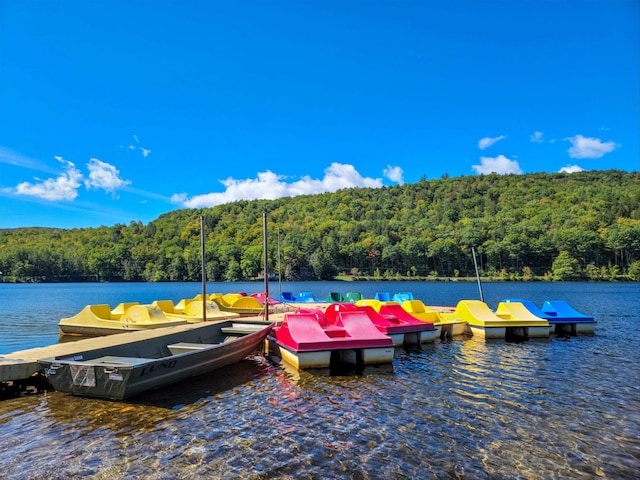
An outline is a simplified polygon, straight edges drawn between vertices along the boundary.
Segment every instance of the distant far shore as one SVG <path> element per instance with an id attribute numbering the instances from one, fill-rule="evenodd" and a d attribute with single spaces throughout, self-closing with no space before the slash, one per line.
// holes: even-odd
<path id="1" fill-rule="evenodd" d="M 333 279 L 335 281 L 388 281 L 392 282 L 399 281 L 443 282 L 477 282 L 477 277 L 453 277 L 439 276 L 417 277 L 397 276 L 389 277 L 367 276 L 356 275 L 354 276 L 338 276 Z M 550 282 L 554 281 L 558 282 L 561 280 L 555 280 L 549 276 L 536 276 L 525 278 L 521 276 L 488 275 L 490 276 L 480 276 L 481 281 L 486 282 Z M 635 281 L 624 275 L 620 275 L 615 278 L 576 278 L 569 280 L 563 280 L 561 281 L 598 282 L 630 282 Z"/>
<path id="2" fill-rule="evenodd" d="M 407 282 L 411 281 L 418 282 L 477 282 L 477 277 L 463 276 L 454 277 L 442 276 L 411 276 L 389 275 L 385 276 L 351 275 L 339 275 L 333 278 L 321 280 L 313 279 L 282 280 L 288 282 L 322 281 L 367 282 Z M 536 276 L 524 277 L 520 275 L 482 275 L 480 278 L 482 282 L 588 282 L 592 283 L 625 282 L 639 282 L 626 275 L 619 275 L 615 277 L 591 278 L 577 278 L 561 280 L 554 280 L 551 275 L 545 276 Z M 143 280 L 126 281 L 121 279 L 104 279 L 94 277 L 81 279 L 49 278 L 13 278 L 0 276 L 0 284 L 47 283 L 170 283 L 174 281 L 158 282 L 150 282 Z M 234 283 L 247 282 L 264 282 L 263 278 L 254 278 L 249 280 L 231 281 L 209 279 L 208 282 Z M 190 283 L 199 282 L 199 280 L 175 282 L 179 283 Z M 278 278 L 272 278 L 269 282 L 277 282 Z"/>

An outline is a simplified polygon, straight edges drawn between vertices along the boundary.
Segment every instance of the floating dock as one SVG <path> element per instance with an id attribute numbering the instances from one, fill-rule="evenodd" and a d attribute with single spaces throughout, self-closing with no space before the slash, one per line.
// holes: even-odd
<path id="1" fill-rule="evenodd" d="M 213 322 L 201 322 L 148 330 L 127 332 L 97 337 L 80 337 L 76 340 L 0 355 L 0 384 L 11 382 L 18 382 L 26 380 L 40 372 L 42 368 L 37 360 L 43 358 L 70 355 L 78 351 L 84 351 L 114 346 L 133 341 L 159 337 L 171 333 L 201 328 Z M 285 312 L 269 313 L 269 320 L 273 322 L 282 322 Z M 263 320 L 263 316 L 246 316 L 238 318 L 244 320 Z"/>

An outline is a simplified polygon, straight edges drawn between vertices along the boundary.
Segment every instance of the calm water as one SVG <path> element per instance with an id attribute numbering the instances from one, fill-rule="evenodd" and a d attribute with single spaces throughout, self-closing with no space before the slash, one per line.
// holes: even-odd
<path id="1" fill-rule="evenodd" d="M 160 479 L 205 478 L 349 478 L 588 479 L 640 478 L 640 339 L 640 284 L 596 284 L 496 283 L 484 285 L 485 300 L 494 308 L 503 297 L 523 297 L 541 304 L 544 299 L 562 299 L 599 320 L 595 336 L 518 343 L 464 339 L 424 346 L 421 351 L 398 350 L 392 366 L 367 369 L 363 375 L 331 376 L 324 373 L 294 373 L 258 357 L 125 402 L 100 401 L 54 393 L 0 401 L 0 471 L 3 479 L 129 478 Z M 200 284 L 112 284 L 16 285 L 0 284 L 0 354 L 57 342 L 57 321 L 91 303 L 148 302 L 166 297 L 175 301 L 199 293 Z M 478 299 L 477 285 L 472 283 L 321 283 L 283 284 L 283 291 L 310 290 L 323 299 L 331 291 L 358 291 L 371 298 L 378 291 L 410 291 L 428 304 L 454 304 L 461 298 Z M 262 283 L 208 285 L 208 292 L 259 291 Z M 277 283 L 270 290 L 278 294 Z"/>

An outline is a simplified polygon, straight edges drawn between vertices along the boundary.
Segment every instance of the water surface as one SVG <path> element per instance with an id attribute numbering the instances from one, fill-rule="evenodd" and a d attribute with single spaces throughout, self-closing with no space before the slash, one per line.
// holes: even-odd
<path id="1" fill-rule="evenodd" d="M 576 479 L 640 477 L 640 380 L 638 337 L 640 288 L 639 284 L 535 283 L 484 284 L 485 300 L 493 307 L 504 297 L 525 297 L 539 304 L 546 299 L 563 299 L 599 320 L 595 335 L 515 343 L 461 339 L 427 345 L 415 352 L 398 349 L 392 366 L 368 367 L 362 375 L 329 376 L 326 372 L 294 372 L 258 356 L 194 379 L 123 402 L 79 398 L 54 392 L 0 402 L 0 472 L 7 479 L 131 478 L 168 479 L 191 478 L 363 478 Z M 199 284 L 104 284 L 14 285 L 0 284 L 0 353 L 56 342 L 58 321 L 90 303 L 149 302 L 163 297 L 176 300 L 198 294 Z M 331 291 L 359 291 L 370 297 L 377 291 L 410 291 L 429 304 L 454 304 L 461 298 L 478 298 L 477 285 L 470 283 L 328 283 L 283 284 L 288 291 L 309 290 L 323 298 Z M 208 291 L 259 291 L 263 285 L 253 284 L 209 284 Z"/>

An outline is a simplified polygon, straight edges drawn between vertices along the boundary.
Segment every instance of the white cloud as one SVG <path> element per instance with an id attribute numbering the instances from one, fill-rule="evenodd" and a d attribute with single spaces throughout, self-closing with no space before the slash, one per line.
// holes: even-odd
<path id="1" fill-rule="evenodd" d="M 488 174 L 492 173 L 503 174 L 522 174 L 522 171 L 518 163 L 518 162 L 510 160 L 503 155 L 499 155 L 495 158 L 487 157 L 480 157 L 481 163 L 480 165 L 473 165 L 472 168 L 477 174 Z"/>
<path id="2" fill-rule="evenodd" d="M 237 180 L 230 177 L 220 182 L 225 186 L 225 191 L 221 193 L 212 193 L 195 196 L 190 198 L 184 193 L 172 195 L 172 200 L 188 208 L 196 208 L 209 207 L 241 200 L 272 199 L 302 195 L 336 191 L 342 189 L 359 187 L 376 188 L 382 187 L 382 179 L 375 179 L 361 176 L 352 165 L 348 164 L 333 163 L 325 170 L 323 179 L 316 179 L 306 176 L 297 181 L 289 183 L 285 181 L 287 177 L 268 171 L 258 173 L 258 178 Z"/>
<path id="3" fill-rule="evenodd" d="M 84 184 L 87 189 L 94 188 L 103 189 L 112 193 L 132 182 L 121 179 L 119 170 L 114 166 L 92 157 L 88 165 L 89 175 L 87 179 L 80 170 L 76 168 L 74 163 L 66 160 L 60 156 L 53 157 L 63 166 L 63 172 L 58 174 L 55 178 L 50 178 L 43 180 L 35 177 L 35 182 L 22 182 L 14 188 L 6 188 L 3 192 L 36 197 L 51 201 L 74 201 L 78 195 L 78 189 Z M 9 158 L 21 158 L 12 156 Z"/>
<path id="4" fill-rule="evenodd" d="M 534 143 L 543 143 L 543 133 L 538 131 L 535 131 L 534 133 L 530 135 L 530 141 Z"/>
<path id="5" fill-rule="evenodd" d="M 178 194 L 173 194 L 171 197 L 171 202 L 177 204 L 184 204 L 188 201 L 188 197 L 186 193 L 180 193 Z"/>
<path id="6" fill-rule="evenodd" d="M 141 147 L 134 145 L 128 145 L 130 146 L 126 147 L 127 149 L 133 151 L 137 150 L 141 151 L 143 157 L 148 157 L 150 153 L 152 153 L 153 152 L 149 149 L 142 147 Z"/>
<path id="7" fill-rule="evenodd" d="M 561 168 L 559 172 L 562 173 L 572 173 L 584 171 L 585 170 L 581 167 L 577 165 L 568 165 L 566 166 Z"/>
<path id="8" fill-rule="evenodd" d="M 40 183 L 34 183 L 24 182 L 17 185 L 15 191 L 16 194 L 36 197 L 51 201 L 72 201 L 77 197 L 79 188 L 83 177 L 80 171 L 76 169 L 73 163 L 65 160 L 61 157 L 54 157 L 63 165 L 66 171 L 62 173 L 56 178 L 50 178 L 43 181 L 36 179 Z"/>
<path id="9" fill-rule="evenodd" d="M 121 179 L 119 170 L 114 166 L 105 162 L 103 162 L 96 158 L 91 158 L 87 166 L 89 170 L 89 178 L 85 181 L 86 189 L 99 188 L 112 193 L 116 190 L 125 186 L 131 183 L 130 181 Z"/>
<path id="10" fill-rule="evenodd" d="M 47 165 L 41 163 L 40 161 L 32 159 L 21 154 L 0 146 L 0 163 L 5 163 L 17 167 L 25 168 L 39 171 L 51 174 L 58 174 L 58 168 L 52 168 Z"/>
<path id="11" fill-rule="evenodd" d="M 485 137 L 478 141 L 478 147 L 482 150 L 483 150 L 491 146 L 501 140 L 505 139 L 507 137 L 503 135 L 496 137 Z"/>
<path id="12" fill-rule="evenodd" d="M 580 159 L 585 158 L 595 159 L 601 157 L 607 153 L 609 153 L 619 147 L 619 145 L 612 141 L 604 142 L 599 138 L 587 137 L 580 135 L 575 135 L 577 136 L 565 138 L 572 143 L 572 146 L 567 150 L 571 158 L 576 158 Z"/>
<path id="13" fill-rule="evenodd" d="M 121 146 L 121 148 L 125 148 L 129 150 L 134 151 L 138 150 L 141 152 L 142 156 L 146 158 L 150 155 L 152 151 L 150 149 L 140 146 L 140 141 L 137 135 L 133 135 L 133 138 L 135 142 L 135 144 L 131 144 L 126 147 Z"/>
<path id="14" fill-rule="evenodd" d="M 383 172 L 384 176 L 389 179 L 389 180 L 399 184 L 404 184 L 403 173 L 404 173 L 402 168 L 398 166 L 387 165 L 387 168 Z"/>
<path id="15" fill-rule="evenodd" d="M 140 146 L 140 142 L 139 138 L 135 133 L 132 137 L 136 144 L 132 144 L 127 147 L 128 149 L 133 151 L 135 150 L 139 150 L 144 158 L 148 157 L 151 152 L 152 152 L 150 149 Z"/>

